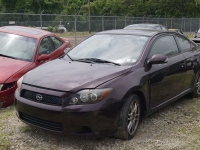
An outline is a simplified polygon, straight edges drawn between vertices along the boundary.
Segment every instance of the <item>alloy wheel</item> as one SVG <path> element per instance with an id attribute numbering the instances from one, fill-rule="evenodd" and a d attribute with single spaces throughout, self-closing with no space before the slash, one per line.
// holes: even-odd
<path id="1" fill-rule="evenodd" d="M 196 82 L 196 86 L 197 94 L 200 95 L 200 77 L 199 74 Z"/>
<path id="2" fill-rule="evenodd" d="M 127 129 L 129 134 L 132 135 L 134 134 L 137 129 L 139 123 L 140 113 L 140 107 L 138 101 L 134 100 L 133 100 L 129 108 L 128 118 L 128 122 Z"/>

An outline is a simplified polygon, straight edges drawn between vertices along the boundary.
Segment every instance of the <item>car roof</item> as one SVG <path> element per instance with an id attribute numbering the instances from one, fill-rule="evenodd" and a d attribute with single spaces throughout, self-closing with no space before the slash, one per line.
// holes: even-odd
<path id="1" fill-rule="evenodd" d="M 132 24 L 127 26 L 162 26 L 164 25 L 158 24 L 152 24 L 148 23 L 145 23 L 141 24 Z"/>
<path id="2" fill-rule="evenodd" d="M 2 26 L 4 27 L 0 27 L 0 32 L 4 32 L 8 33 L 15 34 L 23 36 L 31 37 L 39 39 L 41 37 L 46 35 L 53 34 L 53 33 L 43 30 L 29 27 L 19 26 Z"/>
<path id="3" fill-rule="evenodd" d="M 121 29 L 117 30 L 113 30 L 103 31 L 95 34 L 120 34 L 124 35 L 122 34 L 129 35 L 139 35 L 148 36 L 152 36 L 158 33 L 165 32 L 167 31 L 159 30 L 154 30 L 140 29 L 136 29 L 132 30 L 134 29 L 128 30 L 130 29 L 123 30 L 125 29 Z"/>
<path id="4" fill-rule="evenodd" d="M 179 29 L 167 29 L 169 30 L 173 30 L 171 31 L 176 30 L 181 30 Z"/>
<path id="5" fill-rule="evenodd" d="M 160 24 L 152 24 L 148 23 L 145 23 L 141 24 L 132 24 L 124 27 L 123 29 L 150 29 L 155 30 L 153 29 L 157 30 L 167 30 L 167 29 L 164 25 Z M 161 26 L 161 29 L 158 29 L 158 26 L 160 28 Z M 164 29 L 163 28 L 164 26 Z"/>

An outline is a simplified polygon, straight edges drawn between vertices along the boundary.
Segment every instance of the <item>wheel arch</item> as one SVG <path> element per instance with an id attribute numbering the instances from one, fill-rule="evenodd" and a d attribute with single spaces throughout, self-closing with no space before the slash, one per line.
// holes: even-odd
<path id="1" fill-rule="evenodd" d="M 143 92 L 139 90 L 135 90 L 137 91 L 133 91 L 132 93 L 138 96 L 140 101 L 141 107 L 141 116 L 144 117 L 145 115 L 146 109 L 147 111 L 146 104 L 146 100 Z"/>
<path id="2" fill-rule="evenodd" d="M 137 95 L 140 101 L 141 107 L 141 117 L 145 117 L 147 109 L 147 105 L 145 104 L 147 104 L 144 92 L 142 91 L 138 88 L 136 89 L 137 88 L 133 88 L 129 90 L 125 95 L 123 99 L 124 99 L 123 104 L 125 103 L 126 99 L 130 94 L 134 94 Z"/>

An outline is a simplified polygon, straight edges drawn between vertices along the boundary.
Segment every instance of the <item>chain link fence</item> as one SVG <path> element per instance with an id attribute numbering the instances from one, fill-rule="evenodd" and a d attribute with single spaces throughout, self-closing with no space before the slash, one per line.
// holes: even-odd
<path id="1" fill-rule="evenodd" d="M 119 29 L 123 28 L 128 25 L 130 24 L 145 23 L 153 23 L 165 25 L 168 28 L 176 28 L 180 29 L 184 32 L 188 32 L 192 33 L 199 29 L 200 27 L 200 18 L 173 18 L 147 17 L 146 16 L 140 17 L 118 16 L 90 16 L 90 20 L 88 16 L 76 15 L 72 15 L 50 14 L 43 14 L 42 12 L 39 14 L 15 13 L 0 13 L 0 26 L 15 25 L 36 27 L 46 29 L 49 27 L 57 27 L 61 26 L 65 28 L 67 32 L 71 32 L 74 37 L 75 43 L 79 43 L 77 41 L 77 32 L 97 32 L 106 30 Z"/>

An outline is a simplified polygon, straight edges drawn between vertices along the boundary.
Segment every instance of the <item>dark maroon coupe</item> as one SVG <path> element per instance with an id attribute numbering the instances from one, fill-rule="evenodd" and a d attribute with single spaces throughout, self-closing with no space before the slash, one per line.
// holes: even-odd
<path id="1" fill-rule="evenodd" d="M 141 117 L 146 116 L 179 98 L 187 94 L 198 96 L 200 93 L 199 82 L 200 80 L 199 75 L 200 53 L 198 46 L 184 36 L 174 32 L 142 30 L 112 30 L 98 33 L 85 40 L 61 58 L 47 63 L 31 71 L 22 77 L 18 82 L 18 88 L 15 93 L 16 100 L 15 104 L 17 112 L 17 116 L 25 123 L 44 129 L 61 133 L 69 133 L 73 135 L 97 136 L 108 135 L 113 135 L 118 138 L 125 139 L 131 139 L 134 135 L 137 129 Z"/>

